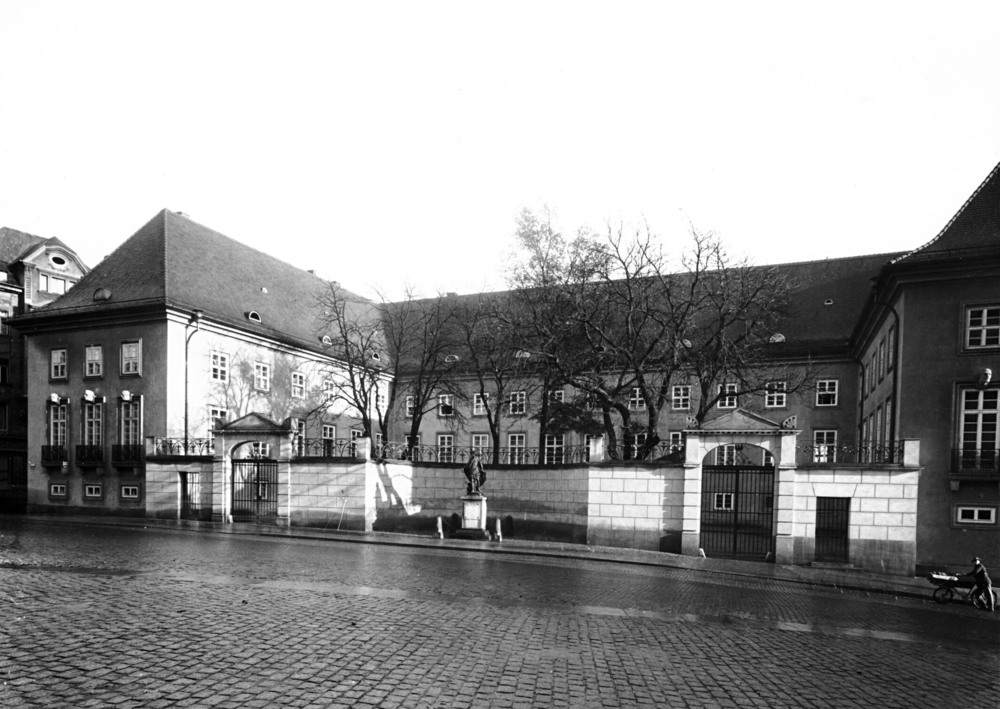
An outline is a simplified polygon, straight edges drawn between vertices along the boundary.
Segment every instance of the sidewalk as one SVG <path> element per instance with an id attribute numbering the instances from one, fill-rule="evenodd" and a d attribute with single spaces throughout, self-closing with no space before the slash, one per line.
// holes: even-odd
<path id="1" fill-rule="evenodd" d="M 500 541 L 476 541 L 376 532 L 333 531 L 304 527 L 283 527 L 249 524 L 219 524 L 211 522 L 162 520 L 145 518 L 82 516 L 32 516 L 21 518 L 26 520 L 100 526 L 153 528 L 333 541 L 406 547 L 460 550 L 499 554 L 596 560 L 601 562 L 630 564 L 694 570 L 703 572 L 753 577 L 849 590 L 856 590 L 931 600 L 934 587 L 924 578 L 881 575 L 859 570 L 808 566 L 791 566 L 724 559 L 693 557 L 661 552 L 513 539 Z"/>

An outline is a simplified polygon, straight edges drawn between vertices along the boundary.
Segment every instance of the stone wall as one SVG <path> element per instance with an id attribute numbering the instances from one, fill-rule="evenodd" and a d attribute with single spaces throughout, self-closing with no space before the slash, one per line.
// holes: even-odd
<path id="1" fill-rule="evenodd" d="M 288 521 L 291 526 L 307 526 L 336 530 L 371 531 L 374 518 L 375 482 L 367 467 L 375 465 L 362 462 L 342 462 L 310 461 L 296 463 L 291 466 L 288 485 L 289 513 Z"/>
<path id="2" fill-rule="evenodd" d="M 589 468 L 588 544 L 595 545 L 642 549 L 681 553 L 681 534 L 683 526 L 684 467 L 648 467 L 633 465 L 603 465 Z"/>
<path id="3" fill-rule="evenodd" d="M 183 457 L 152 460 L 147 459 L 145 473 L 145 516 L 164 519 L 179 519 L 181 515 L 181 473 L 185 473 L 188 481 L 188 488 L 191 499 L 191 519 L 210 519 L 212 510 L 213 470 L 213 461 L 211 457 L 204 457 Z"/>
<path id="4" fill-rule="evenodd" d="M 849 562 L 857 567 L 879 573 L 913 575 L 916 561 L 917 498 L 919 469 L 895 467 L 866 468 L 859 466 L 843 466 L 834 468 L 799 468 L 795 474 L 794 549 L 794 563 L 810 563 L 815 557 L 816 498 L 820 497 L 851 498 L 848 533 Z"/>

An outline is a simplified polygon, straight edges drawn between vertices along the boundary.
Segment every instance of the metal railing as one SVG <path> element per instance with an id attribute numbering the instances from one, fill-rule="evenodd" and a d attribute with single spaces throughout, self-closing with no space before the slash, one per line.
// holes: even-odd
<path id="1" fill-rule="evenodd" d="M 1000 473 L 1000 450 L 986 449 L 952 449 L 952 473 Z"/>
<path id="2" fill-rule="evenodd" d="M 612 460 L 670 463 L 683 463 L 685 458 L 685 447 L 668 441 L 649 446 L 641 443 L 628 443 L 607 447 L 607 455 Z"/>
<path id="3" fill-rule="evenodd" d="M 510 447 L 495 449 L 491 447 L 414 445 L 392 442 L 373 447 L 373 457 L 388 460 L 407 460 L 417 462 L 464 464 L 468 462 L 474 452 L 478 454 L 484 465 L 535 466 L 585 463 L 589 461 L 589 448 L 583 445 L 571 446 L 532 448 Z"/>
<path id="4" fill-rule="evenodd" d="M 90 444 L 81 444 L 76 446 L 76 463 L 79 465 L 89 465 L 104 463 L 104 451 L 103 446 Z"/>
<path id="5" fill-rule="evenodd" d="M 345 439 L 294 438 L 293 443 L 293 457 L 300 458 L 352 458 L 356 456 L 356 441 Z"/>
<path id="6" fill-rule="evenodd" d="M 796 447 L 797 453 L 807 455 L 809 463 L 820 464 L 894 464 L 901 463 L 903 458 L 903 445 L 900 441 L 886 444 L 863 443 L 859 444 L 801 445 Z"/>
<path id="7" fill-rule="evenodd" d="M 153 455 L 192 456 L 208 456 L 214 454 L 214 440 L 207 438 L 174 438 L 158 437 L 154 439 L 152 453 Z"/>
<path id="8" fill-rule="evenodd" d="M 68 461 L 68 452 L 65 446 L 53 445 L 43 445 L 41 448 L 41 461 L 43 464 L 50 463 L 60 463 Z"/>
<path id="9" fill-rule="evenodd" d="M 139 463 L 142 462 L 143 446 L 136 444 L 114 444 L 112 447 L 112 464 Z"/>

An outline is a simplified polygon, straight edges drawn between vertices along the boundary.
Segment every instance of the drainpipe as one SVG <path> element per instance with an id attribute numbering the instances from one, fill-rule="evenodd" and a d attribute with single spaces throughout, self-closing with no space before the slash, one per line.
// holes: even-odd
<path id="1" fill-rule="evenodd" d="M 189 443 L 189 398 L 188 394 L 189 372 L 189 344 L 192 338 L 200 329 L 200 324 L 203 311 L 199 309 L 195 309 L 185 329 L 187 330 L 191 324 L 195 324 L 195 330 L 186 335 L 185 348 L 185 382 L 184 393 L 185 397 L 184 402 L 184 454 L 188 455 L 189 451 L 188 447 Z"/>

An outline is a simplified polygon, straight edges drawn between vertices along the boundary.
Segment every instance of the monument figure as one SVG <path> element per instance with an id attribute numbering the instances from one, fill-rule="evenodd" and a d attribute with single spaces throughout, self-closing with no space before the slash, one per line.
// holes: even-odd
<path id="1" fill-rule="evenodd" d="M 486 472 L 478 452 L 473 451 L 468 462 L 464 468 L 464 473 L 468 481 L 467 488 L 467 494 L 481 494 L 481 489 L 486 481 Z"/>

